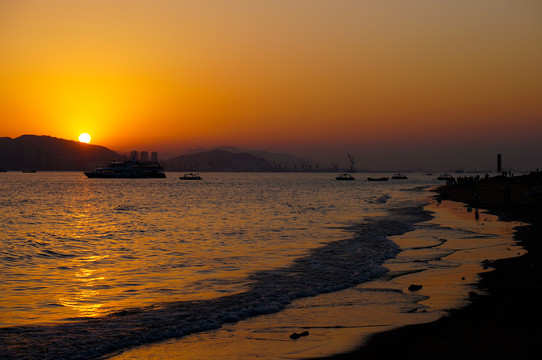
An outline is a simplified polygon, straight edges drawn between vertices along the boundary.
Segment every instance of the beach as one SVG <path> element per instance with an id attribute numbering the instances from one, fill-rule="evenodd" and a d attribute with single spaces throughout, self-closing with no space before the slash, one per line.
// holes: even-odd
<path id="1" fill-rule="evenodd" d="M 520 354 L 516 348 L 528 333 L 537 336 L 536 328 L 515 332 L 518 340 L 507 343 L 508 332 L 524 323 L 524 315 L 515 310 L 523 305 L 516 303 L 515 294 L 523 291 L 525 284 L 535 285 L 536 280 L 524 278 L 521 283 L 515 282 L 516 261 L 529 267 L 522 244 L 514 245 L 513 237 L 530 236 L 532 227 L 524 224 L 530 219 L 512 216 L 501 222 L 498 216 L 482 209 L 471 209 L 463 202 L 468 202 L 467 198 L 459 198 L 460 194 L 470 195 L 467 187 L 457 186 L 449 189 L 439 188 L 440 197 L 429 199 L 424 209 L 432 214 L 432 218 L 412 231 L 391 238 L 402 250 L 396 257 L 383 263 L 390 272 L 383 277 L 340 292 L 320 295 L 316 297 L 298 300 L 280 313 L 260 316 L 223 327 L 221 331 L 213 331 L 126 350 L 112 358 L 116 360 L 173 358 L 180 359 L 213 359 L 218 353 L 222 359 L 246 359 L 250 358 L 285 359 L 446 358 L 472 354 L 499 356 L 503 354 Z M 450 231 L 445 241 L 439 243 L 431 233 L 431 226 L 449 227 Z M 307 337 L 291 340 L 288 335 L 308 332 Z M 421 285 L 421 290 L 410 290 L 412 284 Z"/>
<path id="2" fill-rule="evenodd" d="M 515 228 L 514 240 L 528 251 L 522 256 L 496 261 L 489 260 L 485 265 L 494 270 L 480 274 L 481 280 L 476 287 L 486 295 L 470 297 L 470 304 L 461 309 L 449 310 L 448 315 L 434 322 L 404 327 L 374 335 L 357 350 L 326 358 L 327 359 L 380 359 L 403 358 L 430 359 L 449 359 L 461 356 L 481 356 L 494 359 L 529 358 L 538 351 L 541 333 L 540 324 L 542 317 L 539 295 L 542 289 L 542 252 L 540 240 L 542 236 L 542 187 L 540 183 L 540 173 L 517 177 L 496 177 L 474 183 L 469 182 L 453 186 L 442 186 L 437 189 L 438 197 L 465 203 L 475 211 L 477 206 L 481 209 L 487 209 L 504 220 L 514 220 L 527 223 Z"/>

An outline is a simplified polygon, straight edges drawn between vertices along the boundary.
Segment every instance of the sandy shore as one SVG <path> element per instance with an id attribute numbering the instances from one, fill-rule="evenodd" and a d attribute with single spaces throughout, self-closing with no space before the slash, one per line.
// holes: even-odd
<path id="1" fill-rule="evenodd" d="M 489 262 L 488 266 L 495 270 L 481 274 L 481 281 L 478 285 L 479 290 L 487 295 L 472 297 L 469 305 L 459 310 L 451 310 L 448 315 L 436 321 L 425 324 L 407 326 L 374 335 L 361 347 L 354 351 L 326 358 L 331 359 L 402 359 L 406 358 L 427 359 L 456 359 L 460 356 L 505 359 L 531 358 L 533 353 L 539 352 L 541 334 L 542 308 L 540 298 L 542 291 L 542 195 L 541 173 L 528 176 L 514 177 L 495 177 L 476 182 L 466 181 L 459 185 L 440 187 L 437 191 L 441 198 L 468 203 L 476 212 L 476 207 L 488 209 L 506 220 L 517 220 L 531 224 L 517 227 L 514 239 L 528 251 L 523 256 Z"/>

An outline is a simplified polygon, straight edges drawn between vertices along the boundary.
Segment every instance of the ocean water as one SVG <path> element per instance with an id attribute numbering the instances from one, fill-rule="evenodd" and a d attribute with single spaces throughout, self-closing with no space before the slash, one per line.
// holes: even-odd
<path id="1" fill-rule="evenodd" d="M 4 358 L 71 359 L 98 357 L 126 348 L 213 329 L 262 315 L 282 312 L 292 301 L 347 289 L 385 275 L 389 271 L 381 263 L 397 256 L 401 249 L 390 237 L 412 231 L 416 225 L 431 218 L 430 213 L 422 209 L 429 194 L 423 190 L 438 183 L 434 177 L 409 173 L 409 179 L 384 182 L 367 182 L 364 174 L 355 174 L 357 181 L 345 182 L 335 181 L 332 173 L 204 173 L 202 181 L 180 181 L 177 173 L 168 173 L 166 179 L 88 179 L 81 173 L 44 172 L 32 174 L 10 172 L 0 174 L 0 217 L 3 221 L 0 236 L 0 352 Z"/>

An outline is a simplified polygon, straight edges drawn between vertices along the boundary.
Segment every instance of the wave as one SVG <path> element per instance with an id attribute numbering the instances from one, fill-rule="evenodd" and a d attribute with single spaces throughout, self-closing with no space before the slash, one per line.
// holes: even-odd
<path id="1" fill-rule="evenodd" d="M 430 215 L 419 206 L 394 209 L 389 216 L 369 219 L 359 227 L 355 237 L 336 241 L 311 251 L 308 255 L 297 259 L 288 267 L 256 272 L 249 277 L 251 285 L 247 291 L 210 300 L 182 301 L 157 304 L 147 307 L 126 309 L 102 317 L 67 323 L 58 324 L 10 327 L 0 329 L 0 351 L 4 359 L 85 359 L 99 357 L 122 349 L 217 328 L 224 324 L 238 321 L 254 316 L 278 312 L 296 299 L 341 290 L 383 276 L 388 270 L 381 265 L 384 261 L 397 255 L 401 249 L 387 237 L 401 234 L 413 229 L 413 224 L 429 219 Z"/>

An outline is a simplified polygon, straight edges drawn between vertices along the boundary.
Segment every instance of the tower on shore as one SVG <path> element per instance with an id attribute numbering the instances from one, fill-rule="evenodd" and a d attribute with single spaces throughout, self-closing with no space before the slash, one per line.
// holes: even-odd
<path id="1" fill-rule="evenodd" d="M 497 154 L 497 171 L 498 173 L 502 172 L 502 154 L 498 153 L 500 154 Z"/>

